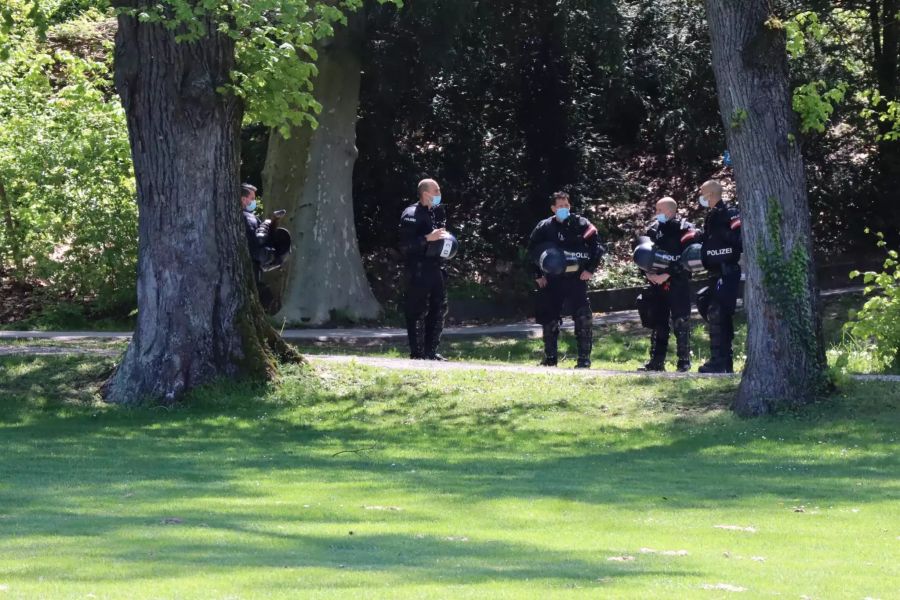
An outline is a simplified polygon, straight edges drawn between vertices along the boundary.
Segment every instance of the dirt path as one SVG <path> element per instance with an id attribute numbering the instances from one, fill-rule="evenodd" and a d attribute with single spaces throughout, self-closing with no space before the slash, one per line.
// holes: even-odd
<path id="1" fill-rule="evenodd" d="M 511 365 L 457 361 L 437 362 L 432 361 L 362 356 L 330 355 L 308 355 L 307 358 L 314 364 L 355 364 L 392 370 L 417 371 L 474 371 L 504 373 L 514 373 L 557 376 L 594 378 L 601 377 L 659 377 L 673 379 L 695 379 L 738 378 L 741 374 L 713 374 L 665 372 L 661 373 L 657 372 L 649 373 L 619 370 L 603 370 L 595 369 L 585 370 L 519 365 Z M 859 381 L 879 381 L 900 383 L 900 376 L 890 375 L 853 375 L 852 378 Z"/>
<path id="2" fill-rule="evenodd" d="M 281 333 L 288 342 L 353 343 L 379 341 L 402 341 L 406 339 L 406 329 L 383 327 L 361 327 L 355 328 L 286 329 Z M 443 336 L 453 338 L 472 338 L 485 337 L 508 338 L 536 338 L 541 336 L 541 326 L 530 322 L 520 322 L 507 324 L 482 326 L 478 325 L 450 327 L 444 329 Z M 36 339 L 69 342 L 84 340 L 104 340 L 127 339 L 131 337 L 131 332 L 98 332 L 84 331 L 62 332 L 38 331 L 0 331 L 0 340 L 25 339 Z M 639 317 L 636 310 L 629 310 L 602 314 L 595 317 L 594 326 L 612 325 L 639 322 Z M 863 288 L 853 287 L 826 291 L 822 293 L 823 297 L 859 292 Z M 573 326 L 571 319 L 565 319 L 562 328 L 572 330 Z M 692 315 L 699 316 L 695 308 Z"/>

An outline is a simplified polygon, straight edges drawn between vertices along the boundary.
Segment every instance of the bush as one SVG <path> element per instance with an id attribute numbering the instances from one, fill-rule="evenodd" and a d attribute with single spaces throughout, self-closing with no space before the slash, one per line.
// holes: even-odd
<path id="1" fill-rule="evenodd" d="M 851 278 L 862 277 L 865 284 L 865 293 L 868 299 L 861 310 L 851 315 L 851 321 L 845 326 L 848 333 L 855 338 L 870 340 L 877 358 L 892 371 L 900 370 L 900 269 L 898 269 L 898 251 L 889 249 L 884 264 L 883 271 L 879 273 L 871 272 L 862 273 L 855 271 L 850 274 Z M 884 249 L 887 245 L 882 234 L 878 233 L 878 246 Z"/>
<path id="2" fill-rule="evenodd" d="M 7 58 L 0 60 L 0 206 L 0 267 L 7 267 L 17 280 L 38 279 L 48 282 L 51 294 L 91 300 L 100 308 L 134 300 L 137 245 L 137 214 L 133 174 L 124 113 L 112 92 L 111 76 L 105 62 L 77 56 L 68 51 L 54 51 L 39 43 L 35 32 L 21 29 L 9 40 Z"/>

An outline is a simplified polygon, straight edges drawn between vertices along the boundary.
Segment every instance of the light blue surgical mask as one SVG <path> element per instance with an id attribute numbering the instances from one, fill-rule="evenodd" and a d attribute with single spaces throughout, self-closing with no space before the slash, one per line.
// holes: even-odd
<path id="1" fill-rule="evenodd" d="M 568 219 L 570 215 L 570 208 L 558 208 L 555 214 L 557 219 L 562 222 Z"/>
<path id="2" fill-rule="evenodd" d="M 438 207 L 441 203 L 442 199 L 443 198 L 439 195 L 432 197 L 432 207 Z"/>
<path id="3" fill-rule="evenodd" d="M 701 196 L 699 199 L 699 202 L 702 207 L 707 208 L 709 207 L 709 202 L 705 197 Z"/>
<path id="4" fill-rule="evenodd" d="M 253 212 L 256 210 L 257 206 L 257 201 L 253 200 L 246 206 L 245 210 L 249 212 Z"/>
<path id="5" fill-rule="evenodd" d="M 661 225 L 669 221 L 668 217 L 664 214 L 659 214 L 657 216 L 656 214 L 656 219 Z"/>

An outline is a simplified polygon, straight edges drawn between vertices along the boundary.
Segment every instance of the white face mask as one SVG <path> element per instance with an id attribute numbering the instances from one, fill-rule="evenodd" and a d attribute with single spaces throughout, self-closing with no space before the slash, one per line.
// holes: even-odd
<path id="1" fill-rule="evenodd" d="M 699 202 L 702 207 L 707 208 L 709 207 L 709 202 L 705 197 L 701 196 L 699 199 Z"/>

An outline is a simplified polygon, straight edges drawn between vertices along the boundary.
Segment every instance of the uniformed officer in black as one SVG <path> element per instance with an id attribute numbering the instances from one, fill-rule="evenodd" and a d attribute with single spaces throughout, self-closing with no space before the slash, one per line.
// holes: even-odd
<path id="1" fill-rule="evenodd" d="M 686 372 L 691 369 L 690 328 L 691 299 L 690 275 L 676 259 L 664 273 L 647 273 L 650 284 L 642 294 L 648 307 L 648 324 L 652 329 L 650 340 L 650 359 L 639 371 L 664 371 L 669 341 L 670 328 L 675 333 L 677 354 L 677 371 Z M 692 223 L 677 217 L 677 205 L 674 199 L 666 196 L 657 202 L 655 218 L 644 234 L 654 243 L 656 249 L 678 258 L 685 247 L 693 243 L 697 233 Z"/>
<path id="2" fill-rule="evenodd" d="M 242 214 L 244 221 L 244 227 L 254 271 L 254 278 L 258 286 L 261 279 L 261 262 L 264 251 L 262 240 L 267 232 L 262 229 L 264 223 L 254 214 L 257 206 L 256 196 L 257 188 L 251 184 L 245 183 L 241 185 L 241 196 Z"/>
<path id="3" fill-rule="evenodd" d="M 405 258 L 407 286 L 405 305 L 405 313 L 411 359 L 447 360 L 437 352 L 448 308 L 446 260 L 438 256 L 427 256 L 427 243 L 447 238 L 446 217 L 441 201 L 441 190 L 437 182 L 427 178 L 419 183 L 417 190 L 418 202 L 406 208 L 401 215 L 400 230 L 400 248 Z"/>
<path id="4" fill-rule="evenodd" d="M 597 229 L 585 218 L 572 214 L 569 195 L 564 192 L 557 192 L 552 196 L 551 206 L 554 216 L 540 222 L 532 232 L 528 246 L 528 256 L 538 288 L 536 303 L 536 321 L 542 325 L 544 348 L 543 366 L 556 366 L 558 359 L 558 339 L 564 306 L 567 305 L 573 317 L 578 349 L 578 359 L 576 368 L 590 368 L 593 332 L 593 315 L 588 296 L 588 283 L 594 275 L 604 251 Z M 538 265 L 540 254 L 551 245 L 565 251 L 570 265 L 565 272 L 557 276 L 545 275 Z"/>
<path id="5" fill-rule="evenodd" d="M 734 334 L 733 320 L 741 277 L 740 259 L 742 251 L 741 222 L 739 212 L 722 199 L 723 188 L 718 181 L 711 180 L 704 183 L 700 189 L 701 195 L 699 200 L 702 206 L 709 208 L 701 235 L 703 264 L 711 275 L 708 288 L 708 306 L 706 318 L 708 322 L 710 342 L 710 360 L 698 370 L 703 373 L 733 373 L 733 351 L 732 347 Z M 702 300 L 698 298 L 698 309 Z"/>

